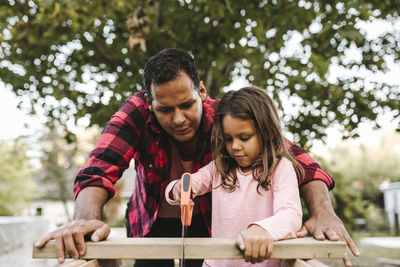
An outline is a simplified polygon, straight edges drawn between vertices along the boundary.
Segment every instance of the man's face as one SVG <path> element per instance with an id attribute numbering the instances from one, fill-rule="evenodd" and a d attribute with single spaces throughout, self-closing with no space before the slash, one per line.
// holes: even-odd
<path id="1" fill-rule="evenodd" d="M 203 83 L 200 83 L 199 91 L 196 90 L 193 82 L 189 76 L 185 72 L 181 71 L 179 76 L 174 80 L 162 84 L 154 85 L 152 84 L 151 89 L 153 100 L 148 102 L 150 108 L 154 113 L 164 130 L 175 139 L 180 142 L 185 142 L 191 140 L 196 133 L 200 125 L 202 113 L 202 101 L 204 101 L 206 97 L 206 92 Z"/>

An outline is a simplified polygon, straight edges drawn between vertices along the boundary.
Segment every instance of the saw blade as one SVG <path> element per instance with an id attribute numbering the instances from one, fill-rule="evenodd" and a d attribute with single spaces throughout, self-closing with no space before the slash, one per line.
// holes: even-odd
<path id="1" fill-rule="evenodd" d="M 185 221 L 182 223 L 182 227 L 181 246 L 181 254 L 180 263 L 180 267 L 185 267 L 185 262 L 184 245 L 184 240 L 186 233 L 185 229 L 186 231 Z M 183 207 L 183 220 L 185 220 L 186 211 L 186 209 L 187 208 Z"/>

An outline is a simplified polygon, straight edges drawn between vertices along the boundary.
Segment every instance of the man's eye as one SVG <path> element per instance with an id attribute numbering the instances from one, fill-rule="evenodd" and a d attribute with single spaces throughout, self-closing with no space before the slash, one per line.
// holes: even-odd
<path id="1" fill-rule="evenodd" d="M 167 113 L 171 112 L 172 109 L 164 108 L 160 108 L 157 110 L 161 113 Z"/>
<path id="2" fill-rule="evenodd" d="M 193 103 L 184 103 L 186 104 L 182 104 L 181 107 L 183 109 L 190 109 L 192 107 Z"/>

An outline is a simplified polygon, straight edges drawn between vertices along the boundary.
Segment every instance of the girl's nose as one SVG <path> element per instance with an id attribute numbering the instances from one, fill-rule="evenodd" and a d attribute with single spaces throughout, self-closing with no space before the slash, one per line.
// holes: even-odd
<path id="1" fill-rule="evenodd" d="M 232 145 L 232 149 L 235 150 L 240 150 L 241 146 L 239 141 L 235 140 L 237 141 L 233 140 Z"/>

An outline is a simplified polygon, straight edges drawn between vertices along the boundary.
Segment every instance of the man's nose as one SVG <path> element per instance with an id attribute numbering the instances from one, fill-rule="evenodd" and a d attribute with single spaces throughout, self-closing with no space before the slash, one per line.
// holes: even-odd
<path id="1" fill-rule="evenodd" d="M 179 125 L 183 124 L 185 120 L 185 116 L 183 112 L 180 110 L 178 109 L 174 112 L 173 117 L 173 122 L 175 125 Z"/>

